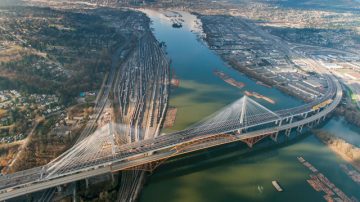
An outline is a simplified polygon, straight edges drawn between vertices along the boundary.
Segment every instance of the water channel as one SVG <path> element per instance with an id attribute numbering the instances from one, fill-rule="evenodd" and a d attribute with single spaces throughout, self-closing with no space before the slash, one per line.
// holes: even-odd
<path id="1" fill-rule="evenodd" d="M 351 180 L 339 166 L 345 162 L 333 153 L 323 144 L 311 134 L 307 134 L 281 144 L 276 144 L 269 141 L 254 149 L 248 149 L 245 144 L 239 143 L 217 148 L 171 161 L 166 165 L 161 167 L 152 174 L 144 188 L 140 200 L 141 202 L 178 201 L 197 202 L 242 201 L 324 201 L 323 197 L 324 193 L 317 192 L 306 182 L 311 171 L 299 162 L 296 157 L 301 156 L 311 163 L 349 197 L 353 196 L 360 200 L 360 186 Z M 171 66 L 180 81 L 179 87 L 171 91 L 170 105 L 178 109 L 175 123 L 172 128 L 163 130 L 164 133 L 183 129 L 211 114 L 226 105 L 242 97 L 244 90 L 254 91 L 273 99 L 276 103 L 272 104 L 260 99 L 253 99 L 272 110 L 287 108 L 300 105 L 300 101 L 275 89 L 259 85 L 255 81 L 232 69 L 202 42 L 198 38 L 197 30 L 198 22 L 195 16 L 184 12 L 180 12 L 184 21 L 182 28 L 173 28 L 169 12 L 164 16 L 164 12 L 146 10 L 147 15 L 151 18 L 153 31 L 158 40 L 166 43 L 166 50 L 172 61 Z M 346 137 L 350 140 L 358 141 L 354 143 L 358 145 L 360 136 L 358 129 L 348 124 L 342 118 L 334 118 L 324 125 L 324 129 L 334 132 L 341 137 Z M 218 77 L 214 75 L 214 70 L 219 70 L 244 83 L 245 87 L 241 89 L 231 86 Z M 271 180 L 278 180 L 283 187 L 285 191 L 281 193 L 272 188 Z"/>

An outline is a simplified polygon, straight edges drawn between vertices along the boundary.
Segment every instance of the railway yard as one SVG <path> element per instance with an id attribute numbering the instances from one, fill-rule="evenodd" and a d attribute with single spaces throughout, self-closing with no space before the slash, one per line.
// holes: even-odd
<path id="1" fill-rule="evenodd" d="M 162 124 L 166 111 L 168 99 L 169 81 L 169 62 L 159 44 L 151 33 L 146 33 L 143 35 L 139 36 L 137 45 L 123 65 L 116 76 L 116 80 L 113 91 L 115 102 L 115 108 L 118 113 L 116 118 L 119 124 L 123 124 L 128 128 L 126 136 L 123 134 L 117 137 L 117 144 L 124 144 L 154 137 L 159 134 L 160 125 Z M 139 188 L 144 179 L 144 171 L 134 170 L 132 171 L 124 171 L 121 175 L 121 179 L 120 189 L 117 196 L 123 201 L 133 200 L 136 195 Z"/>
<path id="2" fill-rule="evenodd" d="M 100 8 L 98 3 L 66 3 L 37 1 L 30 1 L 37 5 L 53 5 L 56 9 L 69 8 L 69 19 L 88 20 L 90 28 L 106 27 L 96 35 L 76 35 L 80 41 L 89 38 L 88 55 L 92 54 L 101 58 L 90 64 L 96 64 L 97 79 L 91 89 L 72 93 L 80 96 L 75 99 L 73 107 L 82 104 L 88 109 L 89 114 L 76 116 L 78 130 L 73 139 L 66 142 L 61 155 L 30 169 L 0 175 L 0 199 L 22 199 L 43 201 L 77 199 L 84 201 L 137 201 L 149 172 L 168 159 L 185 154 L 235 142 L 242 142 L 251 148 L 261 140 L 268 137 L 277 142 L 278 133 L 284 134 L 288 139 L 295 131 L 300 134 L 303 128 L 311 128 L 327 117 L 340 103 L 344 103 L 342 87 L 349 93 L 354 105 L 360 109 L 360 97 L 357 93 L 360 79 L 359 68 L 360 57 L 348 51 L 329 48 L 317 48 L 312 45 L 298 44 L 291 40 L 287 41 L 268 30 L 262 25 L 247 18 L 233 15 L 235 11 L 231 11 L 229 15 L 213 14 L 209 15 L 204 11 L 193 11 L 195 25 L 202 28 L 201 34 L 195 33 L 197 40 L 221 57 L 225 64 L 256 81 L 256 86 L 273 90 L 277 89 L 292 96 L 299 98 L 307 103 L 292 108 L 269 110 L 251 98 L 266 101 L 269 106 L 280 105 L 281 101 L 256 88 L 251 89 L 252 83 L 241 80 L 223 70 L 213 69 L 212 76 L 225 82 L 227 87 L 234 88 L 245 96 L 220 111 L 188 128 L 163 135 L 162 128 L 170 128 L 175 125 L 178 111 L 182 110 L 181 106 L 169 106 L 170 91 L 185 87 L 179 82 L 188 82 L 183 78 L 178 78 L 170 67 L 171 48 L 167 49 L 168 42 L 154 33 L 153 18 L 137 7 L 126 7 L 119 9 L 114 6 Z M 311 188 L 327 201 L 357 201 L 357 197 L 351 195 L 336 182 L 329 179 L 321 172 L 322 168 L 299 155 L 297 159 L 306 169 L 306 186 Z M 21 38 L 21 33 L 17 33 L 12 43 L 0 43 L 0 52 L 6 53 L 2 57 L 8 59 L 6 48 L 13 52 L 20 45 L 36 53 L 47 50 L 63 49 L 49 43 L 37 48 Z M 48 31 L 55 30 L 62 33 L 79 31 L 82 23 L 73 24 L 55 20 L 44 23 L 37 19 L 38 27 Z M 172 27 L 179 31 L 186 28 L 186 18 L 174 11 L 167 11 L 166 17 L 171 19 Z M 359 172 L 344 164 L 340 164 L 342 171 L 356 183 L 360 183 Z M 87 101 L 81 94 L 91 92 L 95 100 Z M 62 71 L 65 75 L 73 72 L 65 63 Z M 69 105 L 64 105 L 62 119 L 66 116 Z M 39 58 L 50 60 L 46 54 L 38 54 Z M 99 23 L 98 27 L 91 27 L 91 20 Z M 0 32 L 12 34 L 0 25 Z M 9 21 L 7 14 L 0 21 Z M 176 67 L 176 56 L 172 66 Z M 94 48 L 95 44 L 102 48 Z"/>
<path id="3" fill-rule="evenodd" d="M 112 67 L 106 82 L 103 86 L 102 93 L 97 101 L 94 113 L 91 120 L 89 120 L 78 141 L 80 141 L 88 136 L 96 128 L 113 121 L 126 128 L 126 133 L 119 135 L 115 137 L 116 144 L 124 144 L 154 137 L 159 133 L 160 127 L 165 115 L 168 99 L 169 77 L 169 61 L 161 47 L 152 34 L 146 27 L 148 25 L 142 24 L 143 25 L 131 26 L 139 28 L 134 36 L 128 35 L 129 39 L 126 43 L 115 52 L 112 59 Z M 145 173 L 140 170 L 121 172 L 119 188 L 117 198 L 123 201 L 133 200 L 137 196 L 137 192 L 142 184 L 144 179 Z"/>
<path id="4" fill-rule="evenodd" d="M 76 144 L 88 137 L 95 131 L 110 122 L 116 121 L 118 123 L 127 128 L 128 133 L 117 136 L 116 143 L 120 145 L 153 137 L 158 134 L 162 122 L 166 113 L 168 98 L 169 76 L 169 61 L 159 43 L 152 34 L 149 27 L 149 19 L 143 14 L 139 12 L 127 11 L 123 11 L 117 14 L 108 10 L 100 10 L 94 12 L 106 21 L 125 41 L 120 40 L 119 44 L 112 51 L 110 59 L 111 61 L 108 72 L 99 91 L 93 108 L 93 112 L 89 117 L 76 141 Z M 142 182 L 145 173 L 138 171 L 121 172 L 121 181 L 118 195 L 121 200 L 126 200 L 136 196 L 136 191 Z M 66 192 L 56 192 L 52 189 L 42 195 L 41 199 L 45 201 L 55 197 L 67 196 Z M 38 166 L 35 170 L 37 174 L 41 173 Z"/>

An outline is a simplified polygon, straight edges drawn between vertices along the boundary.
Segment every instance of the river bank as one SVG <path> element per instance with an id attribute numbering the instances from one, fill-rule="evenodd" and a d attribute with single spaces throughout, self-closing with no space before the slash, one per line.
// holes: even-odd
<path id="1" fill-rule="evenodd" d="M 261 82 L 262 82 L 266 85 L 271 86 L 269 87 L 274 87 L 287 94 L 294 97 L 302 100 L 306 102 L 310 102 L 313 100 L 303 94 L 300 94 L 296 93 L 290 89 L 289 89 L 273 80 L 263 75 L 260 75 L 251 69 L 241 65 L 235 60 L 232 59 L 224 56 L 222 56 L 223 60 L 228 62 L 230 65 L 230 66 L 239 71 Z M 204 40 L 208 42 L 206 39 Z"/>
<path id="2" fill-rule="evenodd" d="M 344 160 L 350 164 L 360 172 L 360 148 L 359 148 L 332 134 L 328 132 L 320 130 L 313 130 L 313 132 L 319 140 L 320 140 L 330 148 L 333 152 L 339 156 Z"/>
<path id="3" fill-rule="evenodd" d="M 290 46 L 284 44 L 278 41 L 274 44 L 269 42 L 274 40 L 272 36 L 263 31 L 255 25 L 249 24 L 244 20 L 230 16 L 216 16 L 204 15 L 197 13 L 192 13 L 202 21 L 203 36 L 199 36 L 209 49 L 215 52 L 226 62 L 233 68 L 238 71 L 269 86 L 274 87 L 289 95 L 307 102 L 312 101 L 320 96 L 323 89 L 315 87 L 327 84 L 321 84 L 322 74 L 312 77 L 312 70 L 304 71 L 295 65 L 292 57 L 296 57 L 296 54 L 290 50 Z M 315 85 L 308 85 L 308 83 L 301 81 L 309 79 L 314 81 Z M 215 25 L 225 21 L 220 27 Z M 231 30 L 232 25 L 237 27 Z"/>
<path id="4" fill-rule="evenodd" d="M 348 122 L 357 126 L 358 127 L 360 127 L 360 113 L 358 109 L 351 107 L 340 105 L 342 106 L 338 106 L 335 110 L 335 113 L 338 115 L 343 116 Z"/>
<path id="5" fill-rule="evenodd" d="M 245 144 L 237 143 L 207 150 L 198 154 L 188 155 L 178 159 L 172 160 L 161 166 L 148 178 L 140 198 L 141 202 L 148 202 L 167 201 L 171 202 L 184 201 L 208 202 L 227 201 L 233 202 L 244 201 L 256 202 L 261 201 L 277 201 L 281 202 L 294 201 L 323 201 L 323 195 L 315 191 L 306 180 L 309 178 L 309 170 L 297 161 L 297 157 L 301 155 L 325 174 L 333 182 L 348 195 L 360 198 L 356 185 L 341 169 L 339 165 L 345 163 L 325 145 L 312 135 L 303 135 L 297 137 L 293 144 L 286 144 L 274 143 L 270 140 L 259 143 L 254 149 L 249 149 Z M 184 129 L 243 96 L 243 91 L 257 92 L 274 100 L 275 104 L 269 103 L 265 100 L 253 98 L 258 102 L 272 110 L 277 110 L 299 106 L 303 103 L 299 100 L 282 92 L 277 88 L 271 88 L 257 84 L 255 80 L 241 73 L 237 69 L 233 68 L 203 42 L 199 38 L 197 33 L 192 32 L 193 21 L 198 21 L 194 16 L 181 12 L 184 22 L 182 28 L 176 29 L 172 28 L 171 21 L 159 12 L 150 12 L 154 33 L 158 40 L 166 43 L 166 50 L 173 61 L 171 65 L 180 81 L 180 85 L 172 90 L 169 105 L 178 108 L 174 126 L 161 131 L 165 133 Z M 230 85 L 214 74 L 215 68 L 225 73 L 236 80 L 245 84 L 242 90 Z M 285 191 L 279 194 L 270 183 L 274 180 L 279 180 Z M 259 149 L 260 144 L 264 144 L 265 149 Z M 301 198 L 296 196 L 301 193 Z"/>
<path id="6" fill-rule="evenodd" d="M 204 33 L 202 38 L 201 36 L 202 41 L 206 44 L 208 48 L 214 51 L 225 61 L 233 68 L 245 74 L 250 77 L 259 81 L 269 86 L 274 87 L 283 92 L 289 95 L 299 99 L 306 102 L 310 102 L 315 99 L 306 93 L 300 93 L 291 88 L 289 84 L 284 83 L 270 77 L 266 74 L 260 73 L 254 68 L 248 66 L 238 60 L 236 54 L 231 53 L 227 53 L 224 49 L 218 47 L 220 43 L 215 39 L 221 36 L 221 34 L 214 36 L 214 32 L 206 26 L 203 26 L 204 30 L 203 31 Z M 356 104 L 352 103 L 351 92 L 348 92 L 345 97 L 346 103 L 338 106 L 335 111 L 337 115 L 344 116 L 347 121 L 359 127 L 360 127 L 360 112 L 358 109 Z M 198 13 L 191 13 L 201 19 L 205 17 Z M 229 44 L 228 38 L 224 37 L 223 40 L 225 45 Z M 233 52 L 240 51 L 235 48 Z M 202 24 L 206 25 L 206 20 L 204 23 L 202 20 Z M 291 76 L 288 80 L 292 80 Z M 235 44 L 234 47 L 238 47 Z M 262 66 L 259 64 L 259 68 Z M 286 56 L 288 59 L 290 58 Z M 254 65 L 258 66 L 258 64 Z M 242 48 L 242 46 L 239 47 Z"/>

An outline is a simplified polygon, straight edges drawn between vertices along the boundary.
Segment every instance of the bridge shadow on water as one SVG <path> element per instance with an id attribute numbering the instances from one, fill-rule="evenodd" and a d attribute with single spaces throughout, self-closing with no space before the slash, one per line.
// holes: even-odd
<path id="1" fill-rule="evenodd" d="M 287 137 L 283 134 L 279 135 L 278 142 L 273 142 L 270 138 L 266 138 L 258 143 L 253 148 L 249 148 L 244 142 L 237 142 L 208 149 L 192 153 L 179 156 L 169 160 L 158 167 L 150 177 L 152 183 L 170 178 L 177 177 L 200 171 L 226 165 L 229 165 L 240 160 L 244 163 L 255 163 L 258 161 L 264 160 L 278 155 L 279 149 L 292 145 L 308 137 L 312 134 L 310 131 L 306 131 L 303 135 L 297 135 L 294 133 L 289 137 Z M 256 156 L 256 160 L 250 158 Z"/>
<path id="2" fill-rule="evenodd" d="M 303 176 L 292 175 L 292 179 L 302 179 L 304 180 L 292 180 L 288 182 L 284 179 L 280 181 L 285 191 L 280 193 L 276 192 L 271 185 L 271 179 L 267 179 L 265 184 L 261 178 L 256 177 L 257 173 L 263 169 L 259 168 L 253 171 L 241 170 L 242 164 L 247 169 L 252 168 L 251 164 L 253 164 L 270 159 L 276 159 L 285 148 L 304 141 L 312 135 L 311 131 L 307 131 L 300 135 L 293 133 L 287 138 L 284 134 L 280 134 L 277 142 L 272 141 L 270 138 L 266 138 L 258 143 L 253 148 L 249 148 L 245 143 L 238 142 L 180 156 L 169 160 L 155 170 L 153 174 L 150 174 L 140 198 L 140 201 L 150 202 L 154 201 L 179 201 L 184 200 L 200 202 L 223 201 L 290 201 L 304 201 L 300 198 L 293 198 L 294 191 L 299 192 L 298 188 L 304 189 L 307 193 L 311 192 L 314 199 L 322 200 L 322 193 L 315 192 L 313 193 L 310 187 L 304 185 L 305 182 Z M 284 165 L 275 167 L 278 169 L 273 177 L 282 175 L 278 173 L 288 172 L 293 169 L 297 173 L 298 169 L 302 170 L 302 167 L 295 168 L 285 163 Z M 253 180 L 246 179 L 242 179 L 242 174 L 249 175 L 254 175 Z M 160 198 L 153 192 L 162 190 L 165 192 Z M 288 159 L 288 155 L 296 161 L 292 154 L 281 154 L 284 158 Z M 260 193 L 258 189 L 258 185 L 264 186 L 264 193 Z M 204 174 L 196 175 L 190 175 L 192 174 L 205 171 Z M 185 198 L 181 198 L 183 193 L 187 193 Z M 191 179 L 181 177 L 189 175 Z M 267 172 L 265 166 L 263 172 Z M 229 182 L 224 184 L 224 180 Z M 163 186 L 172 186 L 170 188 Z M 226 173 L 232 173 L 231 175 Z"/>
<path id="3" fill-rule="evenodd" d="M 185 198 L 188 201 L 204 202 L 221 201 L 303 201 L 306 199 L 312 199 L 309 201 L 323 201 L 323 193 L 314 191 L 308 184 L 306 180 L 309 176 L 308 170 L 299 163 L 295 157 L 302 156 L 307 160 L 312 163 L 332 181 L 349 196 L 353 195 L 357 197 L 356 183 L 349 183 L 346 175 L 339 166 L 342 161 L 337 161 L 338 157 L 330 155 L 331 151 L 326 147 L 316 138 L 311 136 L 313 133 L 307 129 L 301 136 L 293 133 L 289 139 L 282 133 L 278 143 L 274 142 L 269 138 L 267 138 L 255 145 L 253 149 L 249 149 L 245 143 L 239 142 L 213 148 L 190 154 L 177 157 L 169 160 L 158 168 L 150 176 L 139 201 L 151 202 L 154 201 L 180 201 Z M 278 194 L 271 185 L 271 180 L 278 179 L 285 191 Z M 161 197 L 153 193 L 160 190 L 164 192 Z M 264 187 L 264 193 L 261 193 L 258 189 L 259 185 Z M 325 121 L 316 128 L 322 128 L 329 120 Z M 300 197 L 302 194 L 307 194 L 305 198 Z M 288 163 L 292 161 L 296 163 Z"/>

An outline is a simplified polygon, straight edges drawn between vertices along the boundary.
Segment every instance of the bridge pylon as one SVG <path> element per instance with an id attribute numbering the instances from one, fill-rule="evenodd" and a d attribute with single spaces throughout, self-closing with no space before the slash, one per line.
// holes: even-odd
<path id="1" fill-rule="evenodd" d="M 271 133 L 270 138 L 275 142 L 277 142 L 277 140 L 279 132 L 276 132 L 272 134 Z"/>
<path id="2" fill-rule="evenodd" d="M 211 115 L 194 125 L 190 126 L 187 130 L 191 131 L 191 133 L 198 133 L 202 135 L 202 133 L 208 134 L 211 133 L 223 133 L 230 132 L 233 128 L 232 132 L 238 131 L 240 133 L 249 126 L 253 126 L 255 122 L 261 124 L 263 121 L 272 122 L 279 122 L 280 118 L 279 115 L 245 95 L 240 99 L 234 102 L 226 107 Z"/>
<path id="3" fill-rule="evenodd" d="M 301 133 L 303 129 L 303 125 L 301 125 L 297 127 L 297 132 L 300 133 Z"/>
<path id="4" fill-rule="evenodd" d="M 292 129 L 290 128 L 285 130 L 285 134 L 288 138 L 290 136 L 291 132 Z"/>

